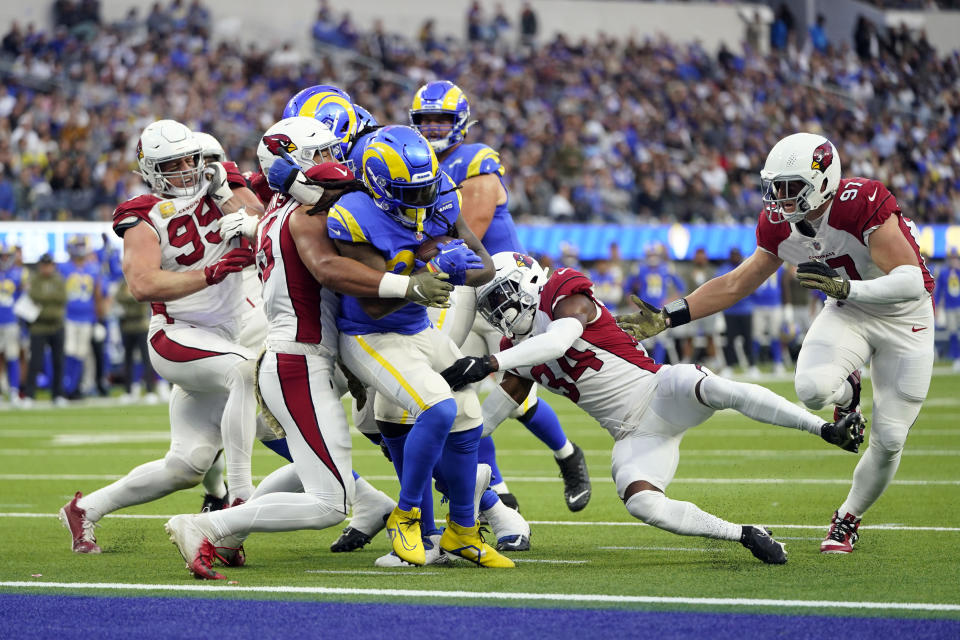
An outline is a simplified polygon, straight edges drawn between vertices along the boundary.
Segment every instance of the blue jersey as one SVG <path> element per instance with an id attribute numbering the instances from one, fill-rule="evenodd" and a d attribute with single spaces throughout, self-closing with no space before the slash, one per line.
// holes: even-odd
<path id="1" fill-rule="evenodd" d="M 452 235 L 452 226 L 460 215 L 461 195 L 447 175 L 441 175 L 440 193 L 447 192 L 439 198 L 432 215 L 424 223 L 424 234 L 418 236 L 416 231 L 404 226 L 379 209 L 369 195 L 361 192 L 353 192 L 342 197 L 330 211 L 327 219 L 328 235 L 335 240 L 372 245 L 385 259 L 387 271 L 406 276 L 415 270 L 415 252 L 427 236 Z M 396 333 L 411 335 L 421 332 L 430 325 L 425 306 L 409 303 L 381 319 L 373 319 L 363 311 L 361 304 L 355 297 L 343 295 L 341 301 L 337 328 L 348 335 L 362 335 L 374 333 Z"/>
<path id="2" fill-rule="evenodd" d="M 15 266 L 8 269 L 0 271 L 0 325 L 6 325 L 18 322 L 17 318 L 13 311 L 13 307 L 16 301 L 23 292 L 24 272 L 21 267 Z"/>
<path id="3" fill-rule="evenodd" d="M 99 264 L 88 262 L 78 265 L 71 261 L 59 264 L 59 269 L 66 283 L 67 300 L 66 307 L 66 319 L 74 322 L 91 323 L 96 321 L 95 298 L 95 289 L 102 287 L 102 283 Z"/>
<path id="4" fill-rule="evenodd" d="M 774 307 L 782 305 L 781 270 L 779 269 L 763 282 L 750 297 L 753 304 L 759 307 Z"/>
<path id="5" fill-rule="evenodd" d="M 626 292 L 634 294 L 656 307 L 662 307 L 670 293 L 669 288 L 673 288 L 678 295 L 684 292 L 684 284 L 677 275 L 671 272 L 668 266 L 664 264 L 653 266 L 642 264 L 637 273 L 627 281 L 625 288 Z"/>
<path id="6" fill-rule="evenodd" d="M 732 315 L 747 315 L 752 313 L 754 304 L 751 296 L 747 296 L 732 305 L 724 311 L 725 314 Z M 728 262 L 720 266 L 716 271 L 715 278 L 733 271 L 738 265 L 734 265 Z"/>
<path id="7" fill-rule="evenodd" d="M 948 309 L 953 309 L 960 308 L 960 269 L 953 269 L 945 266 L 938 275 L 935 286 L 936 298 L 939 304 Z"/>
<path id="8" fill-rule="evenodd" d="M 487 145 L 478 143 L 457 145 L 441 162 L 441 167 L 453 180 L 459 186 L 468 179 L 482 174 L 495 174 L 503 186 L 504 169 L 500 162 L 499 154 Z M 491 254 L 506 251 L 525 252 L 519 241 L 514 223 L 508 208 L 509 196 L 504 203 L 496 206 L 491 222 L 481 241 L 486 250 Z"/>

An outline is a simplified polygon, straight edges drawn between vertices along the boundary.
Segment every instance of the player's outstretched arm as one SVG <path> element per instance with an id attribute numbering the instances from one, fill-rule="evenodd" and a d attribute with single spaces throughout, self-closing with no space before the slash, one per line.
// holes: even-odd
<path id="1" fill-rule="evenodd" d="M 378 270 L 350 257 L 340 256 L 333 241 L 327 234 L 327 215 L 310 215 L 306 212 L 311 209 L 312 205 L 301 205 L 290 218 L 290 228 L 299 256 L 313 276 L 321 285 L 337 292 L 361 298 L 380 298 L 401 299 L 405 305 L 408 300 L 430 306 L 443 306 L 447 301 L 453 286 L 443 281 L 445 273 L 438 277 L 425 274 L 417 277 L 429 280 L 423 283 L 410 281 L 410 277 L 384 273 L 383 269 Z"/>
<path id="2" fill-rule="evenodd" d="M 123 233 L 124 251 L 122 269 L 131 294 L 137 300 L 143 302 L 163 302 L 181 298 L 206 288 L 208 283 L 203 269 L 179 272 L 165 271 L 161 268 L 161 249 L 156 232 L 148 224 L 137 224 Z"/>
<path id="3" fill-rule="evenodd" d="M 758 247 L 752 255 L 731 272 L 711 279 L 684 298 L 689 308 L 691 321 L 702 318 L 726 309 L 755 291 L 764 281 L 777 271 L 782 264 L 782 259 Z"/>

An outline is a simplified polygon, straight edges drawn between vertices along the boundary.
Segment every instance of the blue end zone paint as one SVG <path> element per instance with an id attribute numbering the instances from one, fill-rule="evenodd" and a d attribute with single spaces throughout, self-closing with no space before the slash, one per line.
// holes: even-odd
<path id="1" fill-rule="evenodd" d="M 577 609 L 528 609 L 493 607 L 462 607 L 403 604 L 379 604 L 163 598 L 127 598 L 9 594 L 0 594 L 0 636 L 7 638 L 82 638 L 146 640 L 150 638 L 276 638 L 315 637 L 357 640 L 365 638 L 408 637 L 413 629 L 417 636 L 513 639 L 548 638 L 709 638 L 713 640 L 741 640 L 746 637 L 771 637 L 783 640 L 832 637 L 853 638 L 909 638 L 913 640 L 960 638 L 960 620 L 856 618 L 710 613 L 655 612 Z"/>

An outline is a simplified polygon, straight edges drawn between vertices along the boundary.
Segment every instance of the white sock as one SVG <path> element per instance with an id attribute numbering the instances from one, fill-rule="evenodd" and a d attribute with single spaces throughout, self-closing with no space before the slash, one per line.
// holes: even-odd
<path id="1" fill-rule="evenodd" d="M 254 490 L 251 478 L 251 456 L 256 433 L 256 403 L 254 391 L 254 376 L 255 362 L 249 360 L 235 366 L 228 374 L 230 390 L 221 421 L 221 433 L 226 459 L 226 472 L 232 498 L 249 499 Z"/>
<path id="2" fill-rule="evenodd" d="M 196 521 L 202 532 L 210 541 L 219 540 L 235 534 L 241 535 L 257 532 L 276 532 L 309 529 L 322 529 L 335 525 L 344 520 L 345 514 L 314 495 L 299 493 L 272 493 L 251 500 L 241 505 L 199 515 Z"/>
<path id="3" fill-rule="evenodd" d="M 226 496 L 227 490 L 223 477 L 225 466 L 224 456 L 221 452 L 215 459 L 213 464 L 204 476 L 202 482 L 205 493 L 222 499 Z"/>
<path id="4" fill-rule="evenodd" d="M 874 446 L 869 446 L 857 465 L 853 475 L 853 483 L 845 501 L 838 510 L 841 516 L 849 513 L 860 518 L 876 501 L 882 494 L 892 480 L 898 468 L 902 451 L 894 453 L 880 449 Z"/>
<path id="5" fill-rule="evenodd" d="M 377 489 L 362 477 L 355 479 L 355 491 L 350 526 L 365 533 L 375 531 L 384 526 L 383 515 L 389 512 L 396 506 L 396 502 L 383 492 Z"/>
<path id="6" fill-rule="evenodd" d="M 499 494 L 509 493 L 510 491 L 505 481 L 495 484 L 491 484 L 490 487 L 493 491 Z"/>
<path id="7" fill-rule="evenodd" d="M 194 471 L 183 468 L 174 461 L 169 464 L 167 458 L 148 462 L 133 469 L 125 477 L 78 500 L 78 506 L 86 511 L 86 517 L 95 523 L 105 515 L 122 508 L 152 501 L 179 490 L 192 487 L 200 483 L 200 475 Z"/>
<path id="8" fill-rule="evenodd" d="M 701 510 L 695 504 L 670 499 L 658 491 L 649 490 L 637 492 L 624 503 L 629 513 L 648 524 L 679 535 L 698 536 L 719 539 L 739 541 L 742 533 L 742 527 L 719 518 Z"/>
<path id="9" fill-rule="evenodd" d="M 568 457 L 574 453 L 574 449 L 572 443 L 567 439 L 564 444 L 560 449 L 554 450 L 554 457 L 558 460 L 564 459 Z"/>
<path id="10" fill-rule="evenodd" d="M 706 376 L 699 385 L 699 395 L 707 405 L 715 409 L 734 409 L 747 416 L 761 422 L 807 431 L 819 436 L 824 420 L 765 388 L 754 384 L 737 382 L 718 376 Z"/>

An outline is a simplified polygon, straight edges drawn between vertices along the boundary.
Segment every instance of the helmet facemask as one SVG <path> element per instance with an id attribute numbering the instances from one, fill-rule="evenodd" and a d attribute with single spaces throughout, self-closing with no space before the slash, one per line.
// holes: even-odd
<path id="1" fill-rule="evenodd" d="M 810 204 L 810 196 L 815 193 L 815 188 L 811 183 L 801 176 L 779 176 L 772 179 L 762 178 L 763 188 L 762 196 L 767 216 L 771 223 L 778 224 L 783 222 L 796 223 L 803 219 L 813 208 Z"/>
<path id="2" fill-rule="evenodd" d="M 516 269 L 505 278 L 497 279 L 485 288 L 478 297 L 477 310 L 483 318 L 507 337 L 512 338 L 528 334 L 532 329 L 534 319 L 539 300 L 533 294 L 521 290 L 520 285 L 521 273 Z"/>
<path id="3" fill-rule="evenodd" d="M 205 163 L 199 150 L 195 152 L 168 158 L 153 160 L 154 165 L 152 185 L 155 190 L 164 194 L 179 197 L 196 195 L 201 189 L 202 174 Z M 187 168 L 182 168 L 184 159 L 186 159 Z"/>
<path id="4" fill-rule="evenodd" d="M 427 181 L 407 182 L 400 180 L 389 180 L 381 176 L 376 176 L 371 173 L 369 179 L 375 181 L 383 195 L 378 200 L 378 205 L 389 215 L 406 227 L 422 231 L 424 222 L 432 216 L 434 207 L 439 197 L 440 174 Z"/>

